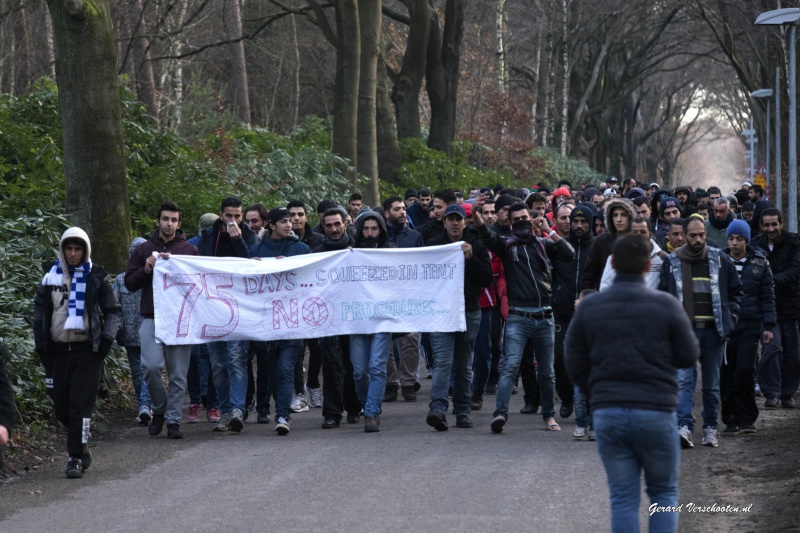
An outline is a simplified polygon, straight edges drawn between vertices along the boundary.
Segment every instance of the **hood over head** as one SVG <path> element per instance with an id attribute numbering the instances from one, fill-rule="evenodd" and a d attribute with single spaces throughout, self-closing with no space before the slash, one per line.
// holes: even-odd
<path id="1" fill-rule="evenodd" d="M 362 230 L 364 224 L 366 220 L 373 219 L 377 220 L 380 231 L 380 236 L 378 240 L 378 247 L 384 247 L 389 241 L 388 233 L 383 216 L 379 213 L 368 207 L 360 209 L 354 225 L 356 234 L 355 237 L 355 246 L 357 247 L 361 246 L 363 241 Z"/>
<path id="2" fill-rule="evenodd" d="M 62 234 L 59 245 L 59 260 L 61 265 L 66 269 L 67 262 L 66 262 L 64 254 L 64 244 L 66 240 L 76 238 L 83 241 L 86 249 L 85 255 L 83 259 L 83 264 L 91 260 L 91 244 L 87 233 L 82 229 L 78 227 L 70 227 Z"/>
<path id="3" fill-rule="evenodd" d="M 607 201 L 603 207 L 605 214 L 605 219 L 604 224 L 607 231 L 616 237 L 617 233 L 613 223 L 612 210 L 622 206 L 628 214 L 631 223 L 636 216 L 636 212 L 631 202 L 620 198 L 616 198 Z"/>
<path id="4" fill-rule="evenodd" d="M 134 238 L 130 245 L 129 250 L 129 258 L 131 257 L 135 249 L 140 245 L 146 242 L 147 242 L 147 240 L 141 237 L 138 237 Z"/>

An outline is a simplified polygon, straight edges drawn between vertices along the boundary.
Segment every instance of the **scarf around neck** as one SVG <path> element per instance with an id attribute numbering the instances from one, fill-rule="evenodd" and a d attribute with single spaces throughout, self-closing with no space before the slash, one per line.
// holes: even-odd
<path id="1" fill-rule="evenodd" d="M 90 259 L 82 265 L 77 267 L 68 267 L 68 271 L 70 282 L 70 291 L 68 305 L 68 317 L 65 323 L 64 330 L 84 330 L 84 323 L 83 318 L 85 309 L 86 283 L 86 279 L 91 271 L 92 267 L 92 263 Z M 42 280 L 42 285 L 49 286 L 56 286 L 61 287 L 64 283 L 64 273 L 60 264 L 60 260 L 57 260 Z"/>
<path id="2" fill-rule="evenodd" d="M 695 319 L 694 308 L 694 287 L 692 273 L 692 264 L 708 260 L 708 248 L 705 244 L 699 252 L 692 251 L 688 245 L 683 245 L 675 250 L 675 254 L 681 261 L 681 266 L 683 282 L 682 290 L 684 307 L 691 320 Z"/>

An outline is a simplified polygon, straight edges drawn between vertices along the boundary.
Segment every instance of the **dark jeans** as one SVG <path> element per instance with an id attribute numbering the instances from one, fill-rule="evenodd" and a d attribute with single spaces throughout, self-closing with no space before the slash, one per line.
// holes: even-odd
<path id="1" fill-rule="evenodd" d="M 567 374 L 564 362 L 565 344 L 565 335 L 570 321 L 563 317 L 556 316 L 556 322 L 554 352 L 554 368 L 556 384 L 556 392 L 563 403 L 571 405 L 574 401 L 574 388 L 572 383 Z"/>
<path id="2" fill-rule="evenodd" d="M 489 375 L 488 383 L 497 385 L 499 378 L 499 369 L 500 361 L 502 357 L 504 349 L 504 332 L 505 322 L 498 308 L 498 312 L 493 313 L 491 325 L 491 365 Z"/>
<path id="3" fill-rule="evenodd" d="M 758 344 L 761 333 L 761 325 L 759 321 L 742 321 L 737 324 L 736 330 L 727 343 L 726 354 L 726 361 L 721 367 L 720 374 L 721 415 L 723 422 L 727 425 L 750 425 L 754 424 L 759 414 L 755 398 L 755 385 L 754 374 Z"/>
<path id="4" fill-rule="evenodd" d="M 312 389 L 316 389 L 320 387 L 319 376 L 322 365 L 322 353 L 319 344 L 321 339 L 306 339 L 306 345 L 309 351 L 309 359 L 306 383 L 307 388 Z"/>
<path id="5" fill-rule="evenodd" d="M 90 423 L 99 387 L 101 360 L 93 351 L 89 342 L 85 347 L 70 351 L 62 351 L 54 350 L 51 367 L 47 374 L 47 393 L 53 401 L 56 419 L 67 428 L 67 450 L 70 457 L 81 458 L 84 454 L 84 445 L 88 442 Z"/>
<path id="6" fill-rule="evenodd" d="M 203 404 L 202 398 L 205 396 L 205 409 L 219 408 L 219 403 L 213 381 L 211 377 L 209 361 L 208 344 L 192 345 L 189 368 L 187 376 L 187 387 L 191 404 Z"/>
<path id="7" fill-rule="evenodd" d="M 281 417 L 290 420 L 291 416 L 290 406 L 292 399 L 293 382 L 295 375 L 295 366 L 298 359 L 302 359 L 303 349 L 303 340 L 279 340 L 277 341 L 268 341 L 263 343 L 266 354 L 269 374 L 275 385 L 275 408 L 276 420 Z"/>
<path id="8" fill-rule="evenodd" d="M 473 365 L 472 397 L 482 397 L 489 381 L 495 349 L 495 344 L 492 338 L 492 327 L 495 320 L 499 323 L 501 319 L 499 307 L 490 307 L 481 310 L 481 320 L 475 342 Z"/>
<path id="9" fill-rule="evenodd" d="M 269 351 L 265 342 L 250 342 L 254 349 L 257 369 L 255 380 L 255 389 L 256 409 L 259 414 L 268 414 L 270 406 L 270 397 L 276 400 L 276 384 L 275 373 L 270 371 Z"/>
<path id="10" fill-rule="evenodd" d="M 773 329 L 774 339 L 770 345 L 764 346 L 759 367 L 759 384 L 765 397 L 775 399 L 787 399 L 792 397 L 800 384 L 800 336 L 797 319 L 778 320 L 778 326 Z"/>
<path id="11" fill-rule="evenodd" d="M 319 346 L 322 357 L 323 393 L 323 402 L 322 413 L 323 417 L 340 420 L 345 410 L 350 414 L 354 415 L 359 413 L 362 407 L 357 398 L 353 376 L 353 370 L 349 354 L 349 336 L 333 336 L 319 339 Z"/>
<path id="12" fill-rule="evenodd" d="M 472 359 L 474 343 L 481 318 L 480 310 L 466 311 L 466 332 L 441 332 L 431 333 L 431 342 L 433 349 L 433 362 L 430 410 L 447 413 L 448 409 L 447 391 L 450 383 L 451 369 L 455 376 L 452 398 L 454 414 L 459 415 L 468 415 L 470 411 L 472 369 Z"/>
<path id="13" fill-rule="evenodd" d="M 540 392 L 537 374 L 537 370 L 535 360 L 535 354 L 532 343 L 528 342 L 525 347 L 520 365 L 519 372 L 521 378 L 524 396 L 524 401 L 526 405 L 531 405 L 540 406 Z"/>

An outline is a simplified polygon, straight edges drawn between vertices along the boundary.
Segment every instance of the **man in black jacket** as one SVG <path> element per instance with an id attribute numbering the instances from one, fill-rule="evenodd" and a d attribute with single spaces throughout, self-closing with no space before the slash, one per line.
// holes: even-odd
<path id="1" fill-rule="evenodd" d="M 490 258 L 487 250 L 471 229 L 466 227 L 466 212 L 459 204 L 447 206 L 444 215 L 444 223 L 446 234 L 433 239 L 426 244 L 430 246 L 442 245 L 462 241 L 462 249 L 465 258 L 464 273 L 464 289 L 466 324 L 466 332 L 441 332 L 431 333 L 430 339 L 433 350 L 432 380 L 430 410 L 425 422 L 440 432 L 448 429 L 446 414 L 448 407 L 448 389 L 453 368 L 453 409 L 456 416 L 456 428 L 473 428 L 470 416 L 471 384 L 471 373 L 474 344 L 481 318 L 480 301 L 480 289 L 492 283 L 492 272 Z"/>
<path id="2" fill-rule="evenodd" d="M 437 191 L 434 195 L 433 204 L 433 218 L 429 219 L 427 223 L 423 226 L 415 226 L 422 236 L 425 242 L 445 233 L 444 225 L 443 221 L 445 209 L 450 205 L 456 204 L 457 200 L 454 192 L 450 189 Z"/>
<path id="3" fill-rule="evenodd" d="M 720 370 L 720 391 L 722 407 L 721 413 L 723 422 L 727 425 L 722 435 L 733 435 L 756 432 L 754 424 L 759 414 L 755 398 L 754 379 L 759 337 L 766 348 L 771 344 L 776 323 L 775 298 L 772 273 L 766 256 L 759 250 L 753 248 L 749 245 L 751 232 L 748 224 L 744 220 L 733 219 L 727 228 L 727 247 L 722 250 L 732 258 L 743 285 L 743 292 L 738 321 L 734 332 L 727 344 L 725 361 Z"/>
<path id="4" fill-rule="evenodd" d="M 566 332 L 575 310 L 575 305 L 586 261 L 594 239 L 591 229 L 591 223 L 594 211 L 585 204 L 580 204 L 574 208 L 570 214 L 570 230 L 567 240 L 574 249 L 575 259 L 568 261 L 555 261 L 554 266 L 554 285 L 553 308 L 556 326 L 554 352 L 554 367 L 557 393 L 562 402 L 559 415 L 564 419 L 570 416 L 573 410 L 574 387 L 566 372 L 564 361 L 564 341 Z"/>
<path id="5" fill-rule="evenodd" d="M 778 209 L 769 207 L 761 211 L 760 220 L 762 234 L 753 240 L 753 247 L 761 249 L 768 258 L 774 278 L 778 327 L 774 328 L 774 341 L 762 351 L 762 358 L 759 367 L 759 384 L 766 399 L 765 409 L 776 409 L 780 404 L 785 408 L 794 408 L 796 403 L 793 397 L 800 384 L 800 335 L 797 330 L 800 323 L 800 238 L 795 234 L 784 231 L 782 216 Z"/>
<path id="6" fill-rule="evenodd" d="M 611 529 L 615 532 L 639 531 L 640 474 L 643 469 L 651 502 L 658 506 L 657 512 L 650 512 L 649 531 L 676 531 L 678 520 L 679 445 L 674 436 L 678 395 L 675 367 L 684 368 L 694 365 L 699 355 L 699 345 L 687 316 L 676 299 L 648 288 L 643 281 L 649 269 L 650 243 L 639 235 L 627 235 L 616 241 L 613 249 L 612 264 L 617 274 L 610 290 L 587 297 L 576 310 L 566 337 L 566 362 L 569 375 L 580 390 L 591 397 L 593 422 L 600 455 L 606 470 L 611 499 Z M 609 332 L 625 330 L 625 335 L 609 335 Z"/>
<path id="7" fill-rule="evenodd" d="M 560 428 L 554 419 L 555 383 L 553 364 L 554 323 L 552 305 L 552 261 L 568 261 L 574 258 L 574 251 L 567 241 L 559 237 L 555 231 L 549 231 L 550 240 L 539 235 L 549 230 L 546 218 L 541 216 L 536 219 L 536 228 L 526 205 L 521 202 L 513 205 L 508 209 L 512 225 L 512 237 L 508 240 L 487 229 L 479 212 L 485 198 L 482 194 L 475 200 L 473 213 L 474 223 L 480 237 L 490 250 L 502 259 L 506 275 L 509 312 L 505 335 L 505 357 L 498 387 L 496 408 L 491 426 L 493 432 L 501 433 L 508 417 L 508 407 L 525 345 L 529 342 L 533 345 L 538 365 L 541 407 L 546 429 L 558 432 Z"/>
<path id="8" fill-rule="evenodd" d="M 331 429 L 339 427 L 344 411 L 347 410 L 347 423 L 358 423 L 361 406 L 356 395 L 353 377 L 353 370 L 349 355 L 349 337 L 345 335 L 324 337 L 319 340 L 320 349 L 322 354 L 323 396 L 322 414 L 324 418 L 322 429 Z M 321 245 L 311 251 L 317 253 L 343 250 L 353 246 L 355 241 L 347 232 L 345 219 L 347 215 L 343 207 L 334 207 L 326 210 L 321 217 L 321 222 L 325 231 L 325 237 Z"/>

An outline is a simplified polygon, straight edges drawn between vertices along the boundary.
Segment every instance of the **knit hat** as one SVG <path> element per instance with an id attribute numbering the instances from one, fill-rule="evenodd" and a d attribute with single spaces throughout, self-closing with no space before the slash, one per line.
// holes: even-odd
<path id="1" fill-rule="evenodd" d="M 674 207 L 680 209 L 679 201 L 675 198 L 670 196 L 666 196 L 661 199 L 660 206 L 660 213 L 664 213 L 666 209 Z"/>
<path id="2" fill-rule="evenodd" d="M 745 239 L 746 243 L 750 244 L 751 236 L 751 232 L 750 227 L 746 221 L 739 219 L 734 219 L 729 225 L 726 234 L 726 239 L 733 235 L 739 235 Z"/>
<path id="3" fill-rule="evenodd" d="M 498 211 L 506 207 L 509 207 L 519 201 L 512 196 L 507 194 L 503 194 L 498 196 L 495 202 L 495 210 Z"/>
<path id="4" fill-rule="evenodd" d="M 595 213 L 588 204 L 579 204 L 574 208 L 570 214 L 570 221 L 574 220 L 577 217 L 584 217 L 591 224 L 593 217 Z"/>
<path id="5" fill-rule="evenodd" d="M 412 188 L 408 188 L 406 192 L 405 193 L 404 199 L 406 200 L 409 198 L 418 196 L 416 190 Z"/>
<path id="6" fill-rule="evenodd" d="M 553 193 L 554 198 L 558 196 L 564 196 L 571 197 L 571 192 L 569 188 L 565 187 L 563 187 L 556 189 Z"/>
<path id="7" fill-rule="evenodd" d="M 638 197 L 642 197 L 646 196 L 645 191 L 638 187 L 633 187 L 635 188 L 632 188 L 626 193 L 625 198 L 631 199 L 632 200 Z"/>

